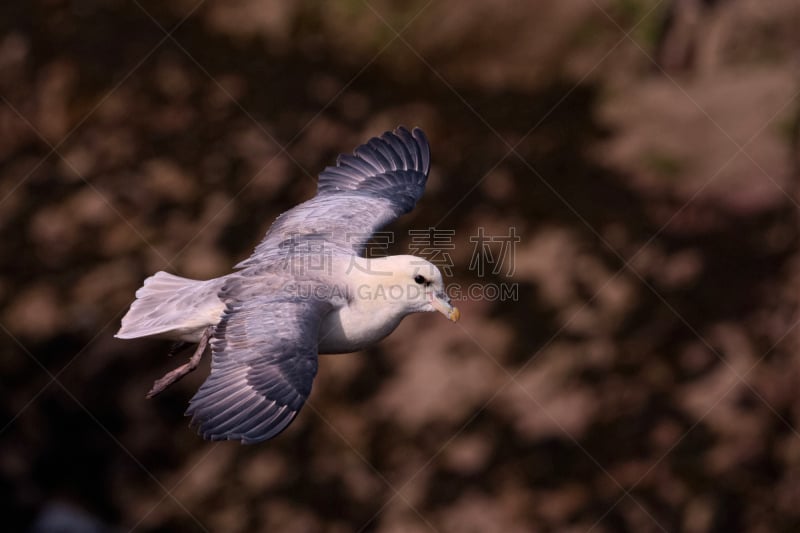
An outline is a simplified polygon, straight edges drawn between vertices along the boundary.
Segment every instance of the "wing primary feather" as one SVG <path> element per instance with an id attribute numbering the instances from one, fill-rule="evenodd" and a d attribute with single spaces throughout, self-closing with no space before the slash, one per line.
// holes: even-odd
<path id="1" fill-rule="evenodd" d="M 372 138 L 367 144 L 359 146 L 355 151 L 356 156 L 375 165 L 378 169 L 378 173 L 382 173 L 391 168 L 391 162 L 378 150 L 374 146 L 376 139 Z"/>
<path id="2" fill-rule="evenodd" d="M 241 432 L 241 427 L 246 424 L 249 419 L 259 416 L 260 412 L 271 410 L 274 406 L 276 402 L 266 402 L 254 395 L 247 399 L 252 403 L 235 415 L 225 420 L 215 424 L 210 421 L 207 425 L 214 434 L 224 434 L 232 436 Z"/>
<path id="3" fill-rule="evenodd" d="M 212 427 L 219 425 L 231 412 L 235 412 L 240 406 L 255 398 L 255 394 L 252 390 L 244 389 L 240 391 L 235 390 L 229 393 L 230 398 L 224 397 L 215 401 L 211 401 L 207 402 L 206 412 L 207 414 L 203 421 L 203 426 Z"/>
<path id="4" fill-rule="evenodd" d="M 430 166 L 430 151 L 428 139 L 423 131 L 418 128 L 414 128 L 412 135 L 419 142 L 415 143 L 420 152 L 420 158 L 418 162 L 418 167 L 424 174 L 428 174 Z"/>
<path id="5" fill-rule="evenodd" d="M 289 412 L 296 412 L 288 406 L 275 404 L 268 410 L 263 411 L 258 417 L 251 419 L 249 425 L 240 428 L 240 434 L 249 434 L 254 437 L 271 427 L 281 418 L 284 413 Z"/>
<path id="6" fill-rule="evenodd" d="M 206 401 L 216 395 L 227 390 L 230 386 L 228 378 L 233 379 L 239 375 L 243 378 L 246 374 L 247 370 L 246 368 L 240 368 L 225 374 L 225 379 L 207 380 L 196 394 L 192 400 L 192 402 Z M 213 370 L 217 370 L 212 368 L 212 377 L 213 375 Z"/>
<path id="7" fill-rule="evenodd" d="M 243 396 L 237 396 L 236 401 L 229 403 L 224 400 L 220 402 L 203 402 L 196 404 L 198 407 L 193 413 L 191 420 L 191 425 L 197 426 L 199 431 L 204 433 L 210 431 L 223 420 L 230 413 L 236 412 L 234 410 L 247 401 L 247 395 Z"/>
<path id="8" fill-rule="evenodd" d="M 341 155 L 337 163 L 337 167 L 330 167 L 335 170 L 338 167 L 345 167 L 352 170 L 346 170 L 342 169 L 341 173 L 348 175 L 353 171 L 358 174 L 358 178 L 362 179 L 382 170 L 382 169 L 373 167 L 372 164 L 365 160 L 352 155 Z"/>
<path id="9" fill-rule="evenodd" d="M 399 168 L 406 169 L 414 169 L 414 160 L 409 151 L 406 145 L 407 143 L 406 139 L 400 136 L 401 131 L 406 132 L 405 128 L 400 127 L 394 135 L 386 133 L 381 138 L 386 142 L 391 145 L 396 154 L 400 157 L 401 161 Z"/>
<path id="10" fill-rule="evenodd" d="M 371 140 L 368 144 L 381 154 L 387 161 L 389 165 L 388 170 L 396 170 L 405 168 L 401 156 L 396 152 L 391 143 L 387 141 L 384 137 L 379 137 Z M 392 134 L 383 134 L 388 135 L 394 137 Z"/>
<path id="11" fill-rule="evenodd" d="M 281 408 L 265 420 L 261 421 L 255 426 L 247 430 L 241 437 L 243 443 L 250 443 L 259 442 L 273 437 L 282 431 L 292 420 L 296 416 L 297 412 L 288 408 L 288 406 L 281 406 Z"/>
<path id="12" fill-rule="evenodd" d="M 417 141 L 407 129 L 403 127 L 400 127 L 397 132 L 403 141 L 404 145 L 409 152 L 411 159 L 411 168 L 417 169 L 421 170 L 422 155 Z"/>

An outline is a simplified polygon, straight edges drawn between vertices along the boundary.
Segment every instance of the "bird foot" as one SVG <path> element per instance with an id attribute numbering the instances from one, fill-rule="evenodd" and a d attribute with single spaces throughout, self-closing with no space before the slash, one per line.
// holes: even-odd
<path id="1" fill-rule="evenodd" d="M 159 379 L 155 381 L 150 391 L 146 394 L 146 398 L 150 399 L 164 391 L 165 389 L 181 379 L 186 375 L 196 369 L 199 364 L 201 358 L 206 349 L 209 340 L 214 330 L 214 326 L 208 326 L 204 332 L 193 354 L 188 362 L 169 372 Z"/>

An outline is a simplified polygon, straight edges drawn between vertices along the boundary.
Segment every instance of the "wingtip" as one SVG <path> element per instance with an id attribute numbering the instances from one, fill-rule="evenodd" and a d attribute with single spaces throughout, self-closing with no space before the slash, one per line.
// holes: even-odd
<path id="1" fill-rule="evenodd" d="M 223 441 L 238 441 L 242 444 L 249 445 L 253 445 L 273 439 L 283 432 L 295 418 L 296 412 L 292 412 L 289 416 L 282 417 L 270 428 L 266 431 L 262 432 L 243 431 L 221 432 L 216 432 L 214 428 L 207 429 L 202 421 L 197 421 L 193 418 L 189 423 L 189 427 L 195 430 L 198 435 L 205 440 L 214 442 Z"/>
<path id="2" fill-rule="evenodd" d="M 418 127 L 414 127 L 411 133 L 420 148 L 422 160 L 422 166 L 426 175 L 429 173 L 430 169 L 431 154 L 430 153 L 430 144 L 427 136 L 422 129 Z"/>
<path id="3" fill-rule="evenodd" d="M 419 126 L 415 126 L 410 130 L 404 125 L 398 125 L 393 132 L 387 132 L 383 135 L 392 135 L 398 138 L 405 143 L 410 143 L 416 145 L 414 148 L 419 158 L 417 162 L 419 169 L 427 175 L 430 169 L 430 143 L 427 136 Z"/>
<path id="4" fill-rule="evenodd" d="M 209 414 L 207 403 L 202 400 L 198 401 L 197 394 L 190 401 L 184 415 L 191 418 L 189 422 L 189 427 L 195 430 L 198 435 L 205 440 L 214 441 L 239 441 L 243 444 L 255 444 L 274 438 L 287 428 L 299 412 L 299 408 L 293 409 L 286 405 L 281 405 L 273 400 L 267 409 L 261 401 L 249 408 L 245 407 L 220 418 L 219 414 Z"/>
<path id="5" fill-rule="evenodd" d="M 418 126 L 415 126 L 409 130 L 405 125 L 398 125 L 393 132 L 386 132 L 386 134 L 391 134 L 401 137 L 407 135 L 411 137 L 421 143 L 421 144 L 426 146 L 429 145 L 429 141 L 423 129 Z"/>
<path id="6" fill-rule="evenodd" d="M 423 129 L 417 126 L 415 126 L 411 131 L 412 136 L 413 136 L 417 139 L 426 143 L 427 145 L 428 140 L 426 135 Z"/>

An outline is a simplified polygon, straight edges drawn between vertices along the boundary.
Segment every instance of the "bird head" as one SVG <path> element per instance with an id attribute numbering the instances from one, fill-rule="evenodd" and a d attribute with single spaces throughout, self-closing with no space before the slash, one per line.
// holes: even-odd
<path id="1" fill-rule="evenodd" d="M 410 255 L 399 255 L 376 259 L 368 260 L 371 282 L 369 286 L 370 292 L 361 295 L 388 302 L 395 306 L 402 306 L 407 313 L 438 311 L 454 322 L 460 318 L 460 311 L 453 306 L 446 292 L 441 272 L 435 265 L 424 259 Z"/>

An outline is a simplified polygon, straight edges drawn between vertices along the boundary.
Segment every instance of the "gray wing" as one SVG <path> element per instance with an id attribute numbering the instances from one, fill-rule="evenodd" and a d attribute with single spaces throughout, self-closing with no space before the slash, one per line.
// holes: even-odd
<path id="1" fill-rule="evenodd" d="M 240 440 L 244 443 L 254 443 L 274 437 L 287 427 L 308 398 L 317 369 L 317 356 L 319 327 L 322 317 L 330 308 L 331 304 L 318 300 L 284 297 L 265 297 L 228 301 L 226 309 L 211 341 L 212 354 L 211 373 L 190 402 L 186 413 L 204 438 L 212 440 Z"/>
<path id="2" fill-rule="evenodd" d="M 387 132 L 356 148 L 353 155 L 339 155 L 335 166 L 327 167 L 320 175 L 316 196 L 279 216 L 251 257 L 236 266 L 241 268 L 256 265 L 268 259 L 283 257 L 290 253 L 320 253 L 321 249 L 328 253 L 362 254 L 366 243 L 376 231 L 401 215 L 412 210 L 423 193 L 430 167 L 430 148 L 425 134 L 417 127 L 411 132 L 400 126 L 393 132 Z"/>

